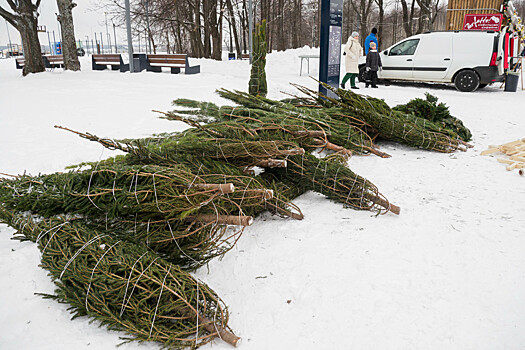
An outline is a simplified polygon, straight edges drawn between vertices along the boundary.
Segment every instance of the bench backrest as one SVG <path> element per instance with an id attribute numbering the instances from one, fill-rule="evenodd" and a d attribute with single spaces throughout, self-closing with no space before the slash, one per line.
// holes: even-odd
<path id="1" fill-rule="evenodd" d="M 121 64 L 121 55 L 119 54 L 94 54 L 93 53 L 92 58 L 95 63 L 102 62 L 109 62 L 117 64 Z"/>
<path id="2" fill-rule="evenodd" d="M 46 55 L 47 60 L 51 63 L 63 63 L 64 59 L 63 55 Z"/>
<path id="3" fill-rule="evenodd" d="M 16 62 L 21 66 L 23 66 L 25 63 L 25 58 L 21 57 L 23 58 L 15 58 Z"/>
<path id="4" fill-rule="evenodd" d="M 156 54 L 152 55 L 147 55 L 147 58 L 150 64 L 161 64 L 178 65 L 185 66 L 187 61 L 187 55 L 185 54 Z"/>

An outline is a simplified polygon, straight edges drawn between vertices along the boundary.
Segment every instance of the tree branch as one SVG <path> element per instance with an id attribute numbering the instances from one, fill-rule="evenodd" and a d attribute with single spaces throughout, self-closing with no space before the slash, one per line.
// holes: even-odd
<path id="1" fill-rule="evenodd" d="M 8 4 L 11 8 L 12 10 L 16 12 L 18 8 L 17 4 L 14 3 L 13 0 L 6 0 Z"/>
<path id="2" fill-rule="evenodd" d="M 18 16 L 11 13 L 7 11 L 1 6 L 0 7 L 0 16 L 2 17 L 14 27 L 18 29 Z M 12 0 L 7 0 L 10 1 Z"/>

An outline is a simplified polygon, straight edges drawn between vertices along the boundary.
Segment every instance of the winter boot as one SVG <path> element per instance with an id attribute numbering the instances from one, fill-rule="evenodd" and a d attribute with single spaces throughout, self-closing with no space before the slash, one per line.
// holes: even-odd
<path id="1" fill-rule="evenodd" d="M 342 89 L 345 89 L 345 84 L 341 83 L 340 85 Z"/>

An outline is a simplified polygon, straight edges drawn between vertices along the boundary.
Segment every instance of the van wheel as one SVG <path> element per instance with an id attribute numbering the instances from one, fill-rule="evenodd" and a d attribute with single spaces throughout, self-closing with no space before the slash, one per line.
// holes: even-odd
<path id="1" fill-rule="evenodd" d="M 362 83 L 364 83 L 366 79 L 365 77 L 366 71 L 366 67 L 364 66 L 360 68 L 359 67 L 358 81 Z"/>
<path id="2" fill-rule="evenodd" d="M 478 88 L 480 84 L 480 80 L 476 72 L 469 70 L 465 70 L 458 73 L 454 79 L 454 83 L 456 87 L 459 91 L 466 92 L 470 92 L 474 91 Z"/>

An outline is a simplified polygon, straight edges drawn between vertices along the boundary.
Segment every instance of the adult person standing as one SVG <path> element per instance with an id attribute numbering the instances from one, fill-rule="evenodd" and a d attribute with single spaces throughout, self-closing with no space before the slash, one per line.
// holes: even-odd
<path id="1" fill-rule="evenodd" d="M 362 53 L 362 48 L 359 42 L 359 34 L 354 31 L 349 38 L 345 46 L 344 50 L 343 55 L 345 55 L 345 61 L 346 73 L 343 79 L 341 84 L 341 88 L 345 89 L 345 83 L 350 79 L 352 89 L 359 89 L 355 84 L 356 77 L 357 77 L 359 72 L 358 61 L 359 58 Z"/>
<path id="2" fill-rule="evenodd" d="M 365 40 L 365 55 L 367 55 L 370 48 L 370 44 L 371 42 L 375 42 L 376 46 L 377 49 L 378 47 L 378 42 L 377 37 L 376 35 L 378 31 L 376 27 L 372 28 L 370 35 L 367 36 Z"/>

